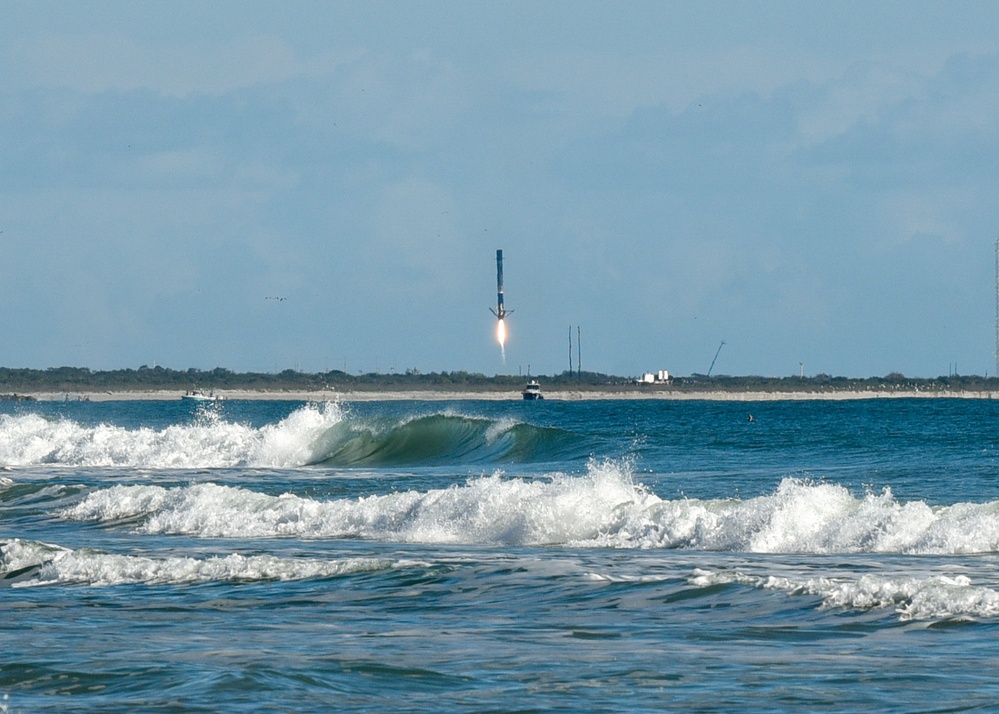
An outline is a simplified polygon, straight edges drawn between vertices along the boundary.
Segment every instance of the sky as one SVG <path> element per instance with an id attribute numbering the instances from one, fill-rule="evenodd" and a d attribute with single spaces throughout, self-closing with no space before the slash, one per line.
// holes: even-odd
<path id="1" fill-rule="evenodd" d="M 486 374 L 556 374 L 569 368 L 568 337 L 573 334 L 573 367 L 623 376 L 664 369 L 678 375 L 708 372 L 738 376 L 996 374 L 996 243 L 999 231 L 999 4 L 991 2 L 670 2 L 425 2 L 101 1 L 82 3 L 6 0 L 0 17 L 0 367 L 113 369 L 146 366 L 244 371 L 475 372 Z M 503 249 L 508 338 L 504 361 L 495 336 L 495 250 Z"/>

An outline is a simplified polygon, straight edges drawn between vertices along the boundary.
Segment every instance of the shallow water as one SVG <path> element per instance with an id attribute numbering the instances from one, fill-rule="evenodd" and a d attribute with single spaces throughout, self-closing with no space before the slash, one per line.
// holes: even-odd
<path id="1" fill-rule="evenodd" d="M 0 406 L 0 645 L 0 711 L 489 710 L 681 710 L 946 711 L 991 708 L 999 691 L 993 642 L 999 622 L 999 490 L 995 404 L 990 401 L 956 400 L 736 403 L 703 402 L 397 402 L 317 405 L 287 402 L 228 402 L 202 408 L 178 402 L 41 403 Z"/>

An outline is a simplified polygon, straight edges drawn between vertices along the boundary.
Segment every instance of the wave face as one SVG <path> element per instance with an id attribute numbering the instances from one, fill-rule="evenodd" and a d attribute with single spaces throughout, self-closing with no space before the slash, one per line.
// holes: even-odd
<path id="1" fill-rule="evenodd" d="M 363 538 L 416 543 L 503 544 L 524 546 L 563 545 L 612 548 L 683 549 L 725 552 L 830 554 L 835 553 L 959 554 L 999 552 L 999 502 L 931 507 L 923 501 L 899 503 L 889 490 L 857 498 L 842 486 L 785 478 L 773 493 L 749 499 L 662 499 L 634 480 L 629 464 L 607 461 L 591 464 L 585 476 L 554 475 L 542 480 L 506 479 L 498 475 L 474 479 L 445 489 L 403 492 L 324 501 L 288 494 L 273 496 L 235 487 L 208 483 L 188 486 L 121 485 L 92 492 L 77 504 L 60 512 L 64 519 L 135 523 L 139 532 L 150 534 L 184 534 L 202 537 L 243 538 L 294 536 L 308 538 Z"/>
<path id="2" fill-rule="evenodd" d="M 164 428 L 128 428 L 104 424 L 88 427 L 69 419 L 30 414 L 0 416 L 0 465 L 10 467 L 57 465 L 84 467 L 188 468 L 274 467 L 289 468 L 321 464 L 336 466 L 436 465 L 440 464 L 526 462 L 551 459 L 577 449 L 581 440 L 562 430 L 540 427 L 509 419 L 491 419 L 444 413 L 402 418 L 359 418 L 351 416 L 340 404 L 332 403 L 305 405 L 278 422 L 260 427 L 226 421 L 217 411 L 205 410 L 192 423 L 171 425 Z"/>
<path id="3" fill-rule="evenodd" d="M 580 441 L 564 430 L 541 427 L 508 419 L 499 420 L 466 416 L 452 413 L 440 413 L 401 419 L 346 419 L 324 434 L 317 449 L 324 464 L 339 466 L 370 465 L 374 466 L 460 464 L 500 462 L 526 462 L 551 459 L 564 454 Z"/>

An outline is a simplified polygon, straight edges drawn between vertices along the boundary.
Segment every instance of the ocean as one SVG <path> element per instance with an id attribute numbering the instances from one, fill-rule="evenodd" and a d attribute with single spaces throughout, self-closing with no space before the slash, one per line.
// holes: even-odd
<path id="1" fill-rule="evenodd" d="M 838 401 L 713 402 L 709 401 L 409 401 L 352 403 L 127 401 L 0 403 L 0 713 L 40 712 L 447 711 L 927 712 L 995 710 L 999 693 L 999 403 L 972 399 L 871 399 Z"/>

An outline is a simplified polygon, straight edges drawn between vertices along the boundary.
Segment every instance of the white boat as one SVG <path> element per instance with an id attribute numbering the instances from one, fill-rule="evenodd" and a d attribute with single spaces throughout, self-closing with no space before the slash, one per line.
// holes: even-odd
<path id="1" fill-rule="evenodd" d="M 539 383 L 535 380 L 531 380 L 525 387 L 522 394 L 524 400 L 543 400 L 544 398 Z"/>
<path id="2" fill-rule="evenodd" d="M 181 397 L 182 400 L 202 401 L 222 401 L 224 397 L 215 395 L 213 390 L 208 393 L 207 394 L 200 390 L 195 389 L 185 392 Z"/>

